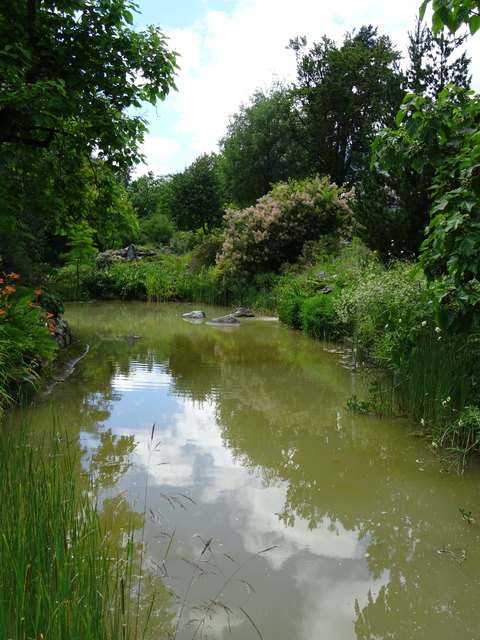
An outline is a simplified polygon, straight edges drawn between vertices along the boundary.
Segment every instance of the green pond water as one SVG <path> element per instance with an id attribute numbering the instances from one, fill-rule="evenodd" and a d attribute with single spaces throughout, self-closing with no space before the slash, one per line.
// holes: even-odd
<path id="1" fill-rule="evenodd" d="M 157 587 L 165 609 L 182 615 L 176 638 L 293 640 L 416 639 L 480 639 L 480 523 L 469 524 L 461 518 L 459 507 L 480 516 L 480 475 L 477 468 L 459 476 L 450 471 L 410 432 L 415 426 L 397 418 L 354 415 L 345 408 L 348 396 L 366 397 L 366 374 L 349 368 L 351 354 L 289 330 L 271 318 L 242 319 L 239 328 L 220 328 L 182 320 L 182 314 L 195 308 L 189 304 L 95 303 L 69 305 L 66 315 L 74 334 L 91 346 L 70 377 L 57 385 L 34 410 L 35 425 L 48 424 L 53 412 L 80 454 L 81 469 L 93 471 L 104 510 L 110 512 L 113 537 L 134 521 L 140 526 L 144 512 L 144 574 L 162 579 L 176 597 Z M 203 307 L 208 319 L 226 313 L 228 309 Z M 154 615 L 162 616 L 160 605 L 155 605 Z"/>

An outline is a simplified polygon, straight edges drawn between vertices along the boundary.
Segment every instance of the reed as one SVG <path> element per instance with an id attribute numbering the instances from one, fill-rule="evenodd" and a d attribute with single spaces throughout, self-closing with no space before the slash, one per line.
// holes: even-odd
<path id="1" fill-rule="evenodd" d="M 127 544 L 122 557 L 114 554 L 91 493 L 87 491 L 81 493 L 76 489 L 77 459 L 65 438 L 52 437 L 51 443 L 32 444 L 31 429 L 26 425 L 15 429 L 5 423 L 2 427 L 2 454 L 0 458 L 0 520 L 1 524 L 0 551 L 0 637 L 7 639 L 63 640 L 67 638 L 87 640 L 127 640 L 132 637 L 129 610 L 128 568 L 131 564 L 132 545 Z"/>

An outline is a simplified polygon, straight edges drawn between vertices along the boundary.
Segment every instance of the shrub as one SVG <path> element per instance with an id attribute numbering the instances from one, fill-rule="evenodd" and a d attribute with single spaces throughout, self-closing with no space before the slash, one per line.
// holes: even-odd
<path id="1" fill-rule="evenodd" d="M 301 311 L 306 298 L 304 293 L 302 293 L 298 286 L 292 285 L 283 287 L 279 293 L 277 311 L 279 320 L 291 328 L 299 330 L 302 324 L 301 319 Z"/>
<path id="2" fill-rule="evenodd" d="M 41 290 L 33 290 L 17 285 L 20 275 L 12 272 L 0 279 L 0 410 L 9 403 L 23 386 L 36 384 L 40 367 L 47 362 L 53 359 L 57 350 L 57 345 L 50 334 L 55 330 L 50 321 L 53 314 L 43 309 L 39 303 L 39 299 L 42 294 Z"/>
<path id="3" fill-rule="evenodd" d="M 340 289 L 338 288 L 327 294 L 320 294 L 305 300 L 301 308 L 299 317 L 301 325 L 301 329 L 311 336 L 317 339 L 337 339 L 343 337 L 345 332 L 345 325 L 340 320 L 335 310 L 334 301 L 340 294 Z"/>
<path id="4" fill-rule="evenodd" d="M 376 263 L 370 263 L 352 274 L 350 284 L 335 301 L 335 309 L 339 318 L 365 349 L 372 350 L 383 355 L 388 346 L 385 342 L 385 337 L 405 325 L 401 316 L 414 306 L 424 310 L 426 288 L 425 279 L 420 273 L 417 267 L 409 263 L 399 262 L 387 269 Z"/>
<path id="5" fill-rule="evenodd" d="M 164 214 L 157 213 L 141 220 L 140 225 L 139 239 L 144 244 L 149 243 L 158 246 L 164 246 L 169 244 L 175 231 L 175 226 L 171 219 Z"/>
<path id="6" fill-rule="evenodd" d="M 204 236 L 200 243 L 193 249 L 189 263 L 191 267 L 196 268 L 200 266 L 215 266 L 217 254 L 220 252 L 224 241 L 224 236 L 218 229 L 216 232 Z"/>
<path id="7" fill-rule="evenodd" d="M 248 280 L 255 274 L 267 271 L 277 271 L 283 263 L 293 263 L 299 256 L 306 241 L 316 239 L 325 234 L 335 235 L 344 229 L 351 216 L 349 205 L 350 193 L 344 196 L 336 185 L 329 183 L 328 178 L 317 178 L 300 181 L 292 181 L 275 185 L 269 193 L 258 200 L 256 205 L 240 211 L 228 210 L 225 216 L 226 222 L 225 241 L 218 259 L 218 263 L 227 279 Z"/>

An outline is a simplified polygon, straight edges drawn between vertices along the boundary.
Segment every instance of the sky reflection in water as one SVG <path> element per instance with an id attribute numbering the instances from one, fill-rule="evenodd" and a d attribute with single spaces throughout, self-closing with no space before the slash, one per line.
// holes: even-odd
<path id="1" fill-rule="evenodd" d="M 472 594 L 478 594 L 478 532 L 457 518 L 458 506 L 480 504 L 478 474 L 462 479 L 438 472 L 442 469 L 422 443 L 410 437 L 404 425 L 395 420 L 353 415 L 345 411 L 345 399 L 354 391 L 362 392 L 362 380 L 338 364 L 339 354 L 326 353 L 322 345 L 272 323 L 248 322 L 236 332 L 216 332 L 206 326 L 181 323 L 182 306 L 149 306 L 123 305 L 112 315 L 107 305 L 99 305 L 75 316 L 78 332 L 90 325 L 94 313 L 104 334 L 71 382 L 81 397 L 78 422 L 84 463 L 100 470 L 105 497 L 124 493 L 137 512 L 143 509 L 148 478 L 147 503 L 161 523 L 146 519 L 147 558 L 150 563 L 162 560 L 166 543 L 158 532 L 176 533 L 167 564 L 172 586 L 182 598 L 193 570 L 184 560 L 197 560 L 204 540 L 214 537 L 215 559 L 227 578 L 237 567 L 221 553 L 230 555 L 240 564 L 261 550 L 276 545 L 271 551 L 251 559 L 222 592 L 222 600 L 232 606 L 230 635 L 225 614 L 212 618 L 207 637 L 244 640 L 259 636 L 238 607 L 244 607 L 266 640 L 345 640 L 433 638 L 480 638 L 480 626 Z M 214 597 L 222 579 L 196 580 L 189 594 L 185 620 L 200 601 Z M 110 316 L 117 322 L 120 314 L 126 329 L 134 325 L 143 338 L 133 345 L 118 338 L 119 326 L 109 327 Z M 121 461 L 116 473 L 101 473 L 101 466 Z M 194 626 L 176 636 L 180 640 L 192 638 Z M 466 562 L 458 562 L 457 549 L 467 549 Z M 441 549 L 452 550 L 452 556 L 439 555 Z M 242 578 L 256 590 L 248 593 Z"/>

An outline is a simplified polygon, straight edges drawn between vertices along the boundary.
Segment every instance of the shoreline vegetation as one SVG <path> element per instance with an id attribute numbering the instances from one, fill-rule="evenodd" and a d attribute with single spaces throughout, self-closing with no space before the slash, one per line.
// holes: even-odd
<path id="1" fill-rule="evenodd" d="M 66 0 L 52 11 L 48 2 L 5 2 L 0 26 L 2 48 L 0 154 L 0 424 L 3 454 L 0 458 L 0 638 L 123 640 L 143 637 L 138 583 L 134 522 L 121 544 L 113 544 L 89 477 L 77 487 L 77 456 L 58 427 L 51 439 L 39 437 L 29 425 L 14 430 L 8 420 L 11 406 L 31 400 L 55 374 L 56 362 L 80 355 L 77 344 L 61 351 L 57 341 L 64 300 L 122 300 L 177 301 L 239 306 L 276 314 L 285 325 L 320 340 L 349 340 L 355 362 L 366 354 L 376 362 L 368 398 L 347 398 L 347 408 L 357 412 L 400 413 L 409 417 L 413 431 L 461 473 L 480 450 L 480 135 L 480 99 L 472 89 L 468 55 L 452 56 L 468 37 L 458 33 L 463 26 L 473 35 L 480 27 L 479 8 L 469 0 L 423 0 L 410 40 L 403 71 L 395 44 L 372 25 L 359 25 L 338 44 L 325 34 L 314 44 L 293 33 L 288 47 L 296 59 L 297 79 L 287 87 L 275 81 L 269 90 L 258 90 L 231 118 L 217 153 L 200 155 L 185 171 L 173 175 L 132 177 L 148 125 L 137 113 L 142 103 L 158 104 L 175 88 L 179 57 L 158 27 L 134 30 L 135 4 L 125 0 L 80 3 Z M 143 258 L 120 259 L 113 253 L 130 242 L 143 247 Z M 433 10 L 431 30 L 421 22 L 429 4 Z M 168 614 L 161 634 L 172 637 Z"/>

